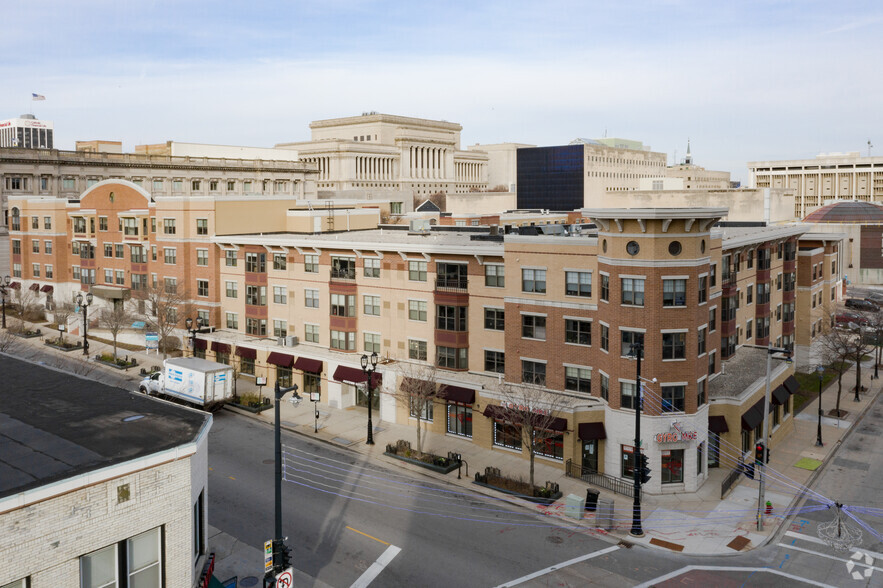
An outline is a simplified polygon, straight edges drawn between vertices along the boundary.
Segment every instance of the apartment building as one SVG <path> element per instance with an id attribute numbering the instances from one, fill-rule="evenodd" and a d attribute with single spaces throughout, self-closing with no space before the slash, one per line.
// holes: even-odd
<path id="1" fill-rule="evenodd" d="M 214 239 L 227 252 L 221 273 L 223 318 L 218 330 L 197 340 L 195 354 L 239 363 L 242 372 L 299 383 L 303 390 L 320 392 L 322 401 L 335 409 L 367 404 L 366 379 L 360 367 L 360 355 L 376 352 L 382 357 L 373 384 L 381 419 L 407 423 L 414 417 L 396 398 L 407 365 L 431 365 L 440 388 L 437 400 L 421 410 L 433 431 L 465 437 L 490 450 L 526 453 L 510 434 L 513 424 L 500 421 L 497 408 L 504 400 L 500 385 L 538 384 L 572 399 L 570 408 L 558 415 L 557 430 L 540 457 L 563 466 L 569 462 L 622 479 L 631 477 L 636 365 L 628 356 L 636 342 L 644 345 L 643 375 L 658 379 L 644 393 L 656 399 L 645 404 L 644 426 L 649 439 L 661 439 L 644 450 L 661 476 L 647 486 L 648 493 L 695 491 L 718 464 L 722 446 L 748 452 L 761 432 L 757 419 L 765 388 L 765 361 L 749 362 L 735 373 L 722 369 L 722 361 L 737 361 L 755 345 L 792 345 L 796 316 L 793 309 L 797 243 L 804 228 L 794 225 L 757 229 L 713 228 L 725 209 L 587 209 L 582 212 L 599 226 L 596 232 L 564 235 L 476 235 L 444 231 L 417 235 L 405 231 L 373 230 L 334 235 L 239 235 Z M 784 384 L 794 367 L 778 362 L 773 372 L 774 398 L 771 411 L 774 444 L 791 430 L 790 394 Z M 775 277 L 787 270 L 790 278 L 777 290 Z M 672 416 L 677 415 L 678 430 L 692 432 L 686 438 L 672 429 Z"/>
<path id="2" fill-rule="evenodd" d="M 821 154 L 812 159 L 765 161 L 748 162 L 750 187 L 790 188 L 796 192 L 795 217 L 802 218 L 814 210 L 834 200 L 856 200 L 883 204 L 883 156 L 863 156 L 858 152 Z"/>
<path id="3" fill-rule="evenodd" d="M 580 138 L 565 146 L 523 148 L 517 149 L 517 208 L 541 208 L 562 211 L 569 211 L 584 207 L 601 207 L 611 204 L 611 193 L 638 189 L 642 178 L 658 177 L 664 174 L 667 158 L 666 154 L 653 152 L 639 142 L 613 139 L 593 140 Z"/>
<path id="4" fill-rule="evenodd" d="M 411 423 L 412 412 L 397 399 L 407 365 L 432 370 L 440 388 L 436 399 L 422 410 L 432 430 L 466 438 L 490 451 L 527 453 L 512 434 L 517 424 L 503 421 L 497 408 L 506 400 L 502 386 L 539 386 L 549 394 L 567 397 L 569 406 L 558 413 L 541 459 L 567 467 L 572 464 L 619 479 L 629 479 L 634 457 L 632 426 L 636 396 L 634 346 L 643 344 L 642 374 L 646 377 L 644 431 L 653 441 L 644 450 L 658 475 L 646 488 L 652 493 L 693 492 L 707 479 L 709 467 L 733 467 L 733 459 L 720 459 L 718 452 L 748 452 L 760 436 L 766 358 L 757 359 L 753 346 L 801 347 L 803 331 L 808 345 L 817 333 L 799 310 L 835 282 L 837 244 L 832 236 L 822 245 L 799 224 L 720 223 L 725 207 L 580 209 L 579 215 L 591 222 L 576 230 L 537 230 L 515 235 L 454 226 L 418 231 L 377 226 L 382 211 L 367 206 L 339 212 L 332 228 L 326 211 L 290 208 L 290 200 L 214 199 L 156 199 L 130 183 L 110 182 L 92 188 L 75 204 L 47 198 L 12 200 L 20 210 L 13 245 L 21 253 L 19 285 L 27 289 L 91 289 L 104 301 L 110 288 L 131 288 L 132 274 L 197 291 L 176 318 L 207 316 L 215 331 L 195 339 L 194 354 L 237 365 L 242 377 L 263 376 L 316 392 L 330 408 L 343 409 L 367 404 L 366 379 L 360 367 L 361 355 L 377 352 L 381 359 L 373 385 L 381 420 Z M 32 272 L 45 244 L 42 205 L 61 204 L 56 230 L 72 231 L 81 250 L 50 278 Z M 791 430 L 791 366 L 777 361 L 773 372 L 772 443 Z M 130 259 L 126 247 L 148 258 L 145 264 Z M 95 257 L 82 258 L 86 242 Z M 83 283 L 84 268 L 96 281 Z M 123 271 L 124 284 L 116 284 L 117 271 Z M 119 243 L 125 259 L 116 260 Z"/>
<path id="5" fill-rule="evenodd" d="M 381 189 L 403 190 L 427 197 L 438 192 L 463 193 L 488 187 L 488 154 L 478 150 L 461 150 L 460 139 L 461 125 L 456 123 L 372 112 L 367 112 L 359 116 L 320 120 L 311 122 L 311 140 L 304 142 L 289 142 L 277 144 L 275 148 L 297 150 L 301 161 L 313 163 L 319 168 L 318 189 L 323 190 Z"/>
<path id="6" fill-rule="evenodd" d="M 208 436 L 213 416 L 121 390 L 75 375 L 4 355 L 0 360 L 5 385 L 0 390 L 0 413 L 4 430 L 0 466 L 0 523 L 6 531 L 0 546 L 0 584 L 6 588 L 38 588 L 52 586 L 197 586 L 207 558 L 207 508 Z"/>
<path id="7" fill-rule="evenodd" d="M 363 202 L 313 210 L 309 203 L 292 200 L 289 195 L 265 195 L 258 199 L 247 195 L 154 197 L 138 184 L 120 180 L 105 180 L 90 187 L 76 200 L 51 197 L 15 196 L 10 199 L 10 239 L 12 279 L 26 287 L 49 310 L 59 301 L 71 301 L 79 291 L 90 289 L 102 305 L 123 304 L 134 292 L 157 289 L 176 294 L 195 314 L 209 324 L 220 323 L 220 274 L 224 253 L 211 239 L 216 236 L 236 233 L 345 231 L 377 226 L 381 213 L 388 214 L 388 204 Z"/>
<path id="8" fill-rule="evenodd" d="M 17 196 L 55 197 L 65 200 L 76 200 L 89 188 L 105 180 L 118 179 L 129 181 L 147 191 L 154 197 L 167 196 L 181 198 L 205 196 L 249 197 L 282 196 L 295 200 L 316 199 L 315 169 L 314 165 L 298 162 L 245 159 L 156 155 L 108 152 L 100 145 L 107 142 L 84 142 L 81 147 L 87 151 L 68 151 L 49 149 L 0 148 L 0 205 L 3 221 L 0 225 L 0 273 L 6 274 L 11 270 L 8 245 L 9 217 L 8 199 Z"/>

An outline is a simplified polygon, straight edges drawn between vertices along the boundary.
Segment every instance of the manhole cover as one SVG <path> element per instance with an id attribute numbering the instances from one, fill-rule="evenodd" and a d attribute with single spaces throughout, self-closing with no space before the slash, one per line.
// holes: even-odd
<path id="1" fill-rule="evenodd" d="M 274 459 L 266 459 L 261 462 L 264 464 L 268 464 L 268 465 L 276 463 Z"/>
<path id="2" fill-rule="evenodd" d="M 242 578 L 239 582 L 240 585 L 245 588 L 256 586 L 258 583 L 258 578 L 253 576 L 249 576 Z"/>

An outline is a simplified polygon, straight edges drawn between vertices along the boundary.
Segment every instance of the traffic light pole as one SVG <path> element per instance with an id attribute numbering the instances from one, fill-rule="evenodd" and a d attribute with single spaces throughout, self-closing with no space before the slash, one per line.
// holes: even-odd
<path id="1" fill-rule="evenodd" d="M 285 394 L 292 390 L 297 397 L 297 384 L 283 389 L 277 380 L 275 384 L 275 408 L 274 444 L 275 454 L 275 531 L 272 543 L 273 557 L 273 570 L 265 576 L 264 586 L 269 586 L 268 581 L 283 571 L 290 565 L 289 558 L 289 549 L 285 546 L 282 531 L 282 462 L 280 404 Z"/>
<path id="2" fill-rule="evenodd" d="M 634 490 L 633 513 L 633 520 L 630 534 L 635 537 L 643 537 L 641 509 L 641 484 L 642 466 L 643 462 L 640 458 L 641 454 L 640 451 L 641 435 L 640 431 L 642 402 L 641 387 L 641 358 L 643 351 L 643 346 L 640 344 L 636 346 L 636 362 L 635 407 L 635 443 L 633 455 Z"/>

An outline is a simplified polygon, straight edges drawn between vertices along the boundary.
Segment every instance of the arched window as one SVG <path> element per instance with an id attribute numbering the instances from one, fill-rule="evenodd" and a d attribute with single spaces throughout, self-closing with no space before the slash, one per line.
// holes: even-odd
<path id="1" fill-rule="evenodd" d="M 12 223 L 11 230 L 17 230 L 15 231 L 21 230 L 20 225 L 20 213 L 18 208 L 14 207 L 12 210 Z"/>

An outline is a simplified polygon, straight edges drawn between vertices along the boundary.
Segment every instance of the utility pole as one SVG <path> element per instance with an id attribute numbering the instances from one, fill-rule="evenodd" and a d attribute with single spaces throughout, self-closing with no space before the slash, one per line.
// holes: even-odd
<path id="1" fill-rule="evenodd" d="M 641 487 L 642 475 L 644 470 L 640 444 L 641 440 L 640 428 L 641 418 L 641 358 L 643 351 L 643 344 L 639 343 L 633 346 L 636 357 L 636 372 L 635 395 L 634 401 L 635 407 L 635 443 L 633 457 L 634 490 L 633 507 L 633 519 L 630 534 L 635 537 L 643 537 L 641 509 Z"/>
<path id="2" fill-rule="evenodd" d="M 764 400 L 763 416 L 762 425 L 763 436 L 761 440 L 755 440 L 755 446 L 762 444 L 763 448 L 761 455 L 762 459 L 755 459 L 755 466 L 756 470 L 759 474 L 759 492 L 757 512 L 757 531 L 763 531 L 763 521 L 765 485 L 765 466 L 768 459 L 769 451 L 769 429 L 768 425 L 771 388 L 771 369 L 772 355 L 775 353 L 784 353 L 788 355 L 786 361 L 790 362 L 790 351 L 786 349 L 777 348 L 767 345 L 766 386 Z"/>
<path id="3" fill-rule="evenodd" d="M 291 565 L 290 558 L 290 549 L 284 543 L 285 538 L 282 534 L 282 494 L 281 490 L 282 472 L 280 403 L 287 392 L 293 392 L 295 398 L 299 399 L 297 392 L 298 388 L 296 384 L 290 387 L 282 388 L 277 378 L 275 385 L 275 423 L 274 428 L 275 462 L 275 531 L 272 543 L 273 563 L 273 569 L 264 576 L 264 586 L 273 586 L 275 582 L 274 578 Z"/>

